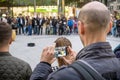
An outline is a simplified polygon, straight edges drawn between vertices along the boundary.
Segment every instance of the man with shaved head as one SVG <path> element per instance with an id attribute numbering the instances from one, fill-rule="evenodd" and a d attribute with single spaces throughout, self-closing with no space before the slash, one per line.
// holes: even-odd
<path id="1" fill-rule="evenodd" d="M 84 61 L 87 64 L 92 67 L 93 71 L 94 70 L 101 76 L 105 79 L 108 80 L 120 80 L 120 61 L 117 59 L 112 51 L 111 47 L 109 43 L 110 42 L 106 42 L 107 33 L 111 30 L 112 24 L 110 13 L 106 6 L 100 2 L 94 1 L 92 2 L 91 2 L 82 7 L 78 18 L 79 19 L 78 32 L 81 40 L 84 46 L 84 48 L 76 55 L 74 51 L 69 47 L 68 46 L 69 54 L 66 56 L 69 56 L 69 59 L 67 59 L 63 57 L 63 59 L 68 65 L 68 67 L 63 67 L 54 72 L 52 72 L 51 64 L 54 62 L 54 46 L 46 47 L 43 51 L 40 62 L 35 69 L 31 77 L 31 80 L 86 80 L 86 78 L 84 78 L 89 76 L 85 75 L 87 76 L 84 76 L 81 74 L 84 72 L 80 71 L 79 72 L 71 67 L 69 67 L 69 65 L 73 65 L 76 62 L 80 64 L 80 60 Z M 92 79 L 87 79 L 87 80 L 91 80 Z M 98 79 L 93 79 L 96 80 Z"/>

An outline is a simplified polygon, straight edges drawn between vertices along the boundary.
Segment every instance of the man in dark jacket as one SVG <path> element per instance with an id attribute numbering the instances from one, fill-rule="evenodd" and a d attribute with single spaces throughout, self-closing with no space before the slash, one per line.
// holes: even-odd
<path id="1" fill-rule="evenodd" d="M 120 43 L 119 46 L 118 44 L 114 50 L 114 54 L 115 52 L 116 57 L 120 59 Z"/>
<path id="2" fill-rule="evenodd" d="M 59 27 L 58 31 L 59 35 L 63 35 L 64 31 L 65 33 L 66 24 L 67 26 L 67 21 L 65 16 L 62 16 L 59 22 Z"/>
<path id="3" fill-rule="evenodd" d="M 53 35 L 56 35 L 57 33 L 57 21 L 54 16 L 52 20 L 53 31 Z"/>
<path id="4" fill-rule="evenodd" d="M 112 51 L 110 44 L 107 41 L 106 43 L 106 38 L 107 34 L 110 30 L 112 26 L 112 24 L 109 9 L 108 11 L 107 7 L 103 4 L 99 2 L 95 1 L 87 4 L 82 8 L 81 9 L 79 16 L 79 23 L 78 27 L 79 35 L 84 46 L 84 48 L 78 53 L 76 57 L 76 61 L 81 60 L 85 61 L 86 62 L 90 65 L 102 76 L 107 80 L 118 80 L 120 77 L 120 61 L 117 59 Z M 63 67 L 58 70 L 54 72 L 52 72 L 51 65 L 54 61 L 55 60 L 54 55 L 54 47 L 56 46 L 49 46 L 44 49 L 41 58 L 41 62 L 38 64 L 33 73 L 30 80 L 85 80 L 83 76 L 83 75 L 77 73 L 73 68 L 69 67 Z M 69 53 L 68 55 L 70 59 L 62 58 L 68 63 L 70 64 L 75 61 L 74 60 L 75 53 L 69 46 Z M 82 73 L 82 72 L 83 71 L 79 72 Z"/>
<path id="5" fill-rule="evenodd" d="M 12 29 L 10 25 L 4 22 L 0 22 L 0 80 L 29 80 L 29 79 L 31 75 L 32 71 L 28 63 L 24 62 L 24 61 L 14 57 L 9 53 L 9 43 L 10 45 L 12 38 L 11 40 L 12 33 Z"/>
<path id="6" fill-rule="evenodd" d="M 45 18 L 43 17 L 38 19 L 39 26 L 38 31 L 38 36 L 39 34 L 42 35 L 43 33 L 43 27 L 45 22 Z"/>
<path id="7" fill-rule="evenodd" d="M 120 19 L 118 19 L 116 23 L 117 33 L 118 33 L 118 37 L 120 37 Z"/>
<path id="8" fill-rule="evenodd" d="M 24 34 L 24 29 L 25 21 L 24 17 L 22 17 L 21 13 L 19 18 L 18 18 L 19 30 L 19 34 L 21 34 L 21 30 L 22 30 L 22 34 Z"/>

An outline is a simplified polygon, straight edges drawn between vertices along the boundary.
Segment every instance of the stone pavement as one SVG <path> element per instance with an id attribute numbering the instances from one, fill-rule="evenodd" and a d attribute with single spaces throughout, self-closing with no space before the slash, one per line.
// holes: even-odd
<path id="1" fill-rule="evenodd" d="M 58 37 L 62 37 L 61 36 L 57 36 L 51 35 L 47 36 L 49 35 L 30 36 L 18 35 L 16 39 L 11 45 L 10 49 L 10 53 L 14 56 L 19 58 L 29 63 L 32 69 L 34 69 L 36 65 L 40 62 L 40 56 L 43 48 L 47 46 L 52 44 Z M 83 46 L 78 35 L 68 35 L 63 37 L 66 37 L 71 41 L 73 48 L 76 52 L 80 52 L 78 51 L 83 48 Z M 113 49 L 119 44 L 120 44 L 120 38 L 116 38 L 108 36 L 110 37 L 107 38 L 107 42 L 108 40 L 112 46 L 112 50 Z M 28 48 L 27 43 L 32 43 L 30 42 L 35 43 L 35 47 L 29 47 Z M 53 65 L 53 66 L 57 65 L 57 63 L 56 61 Z"/>

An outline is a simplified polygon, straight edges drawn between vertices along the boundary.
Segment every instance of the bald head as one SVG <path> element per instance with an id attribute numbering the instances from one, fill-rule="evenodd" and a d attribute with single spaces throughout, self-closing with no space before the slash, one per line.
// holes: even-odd
<path id="1" fill-rule="evenodd" d="M 110 12 L 105 5 L 99 2 L 95 1 L 91 2 L 82 7 L 82 8 L 79 15 L 79 20 L 85 24 L 86 24 L 86 26 L 90 29 L 88 30 L 94 31 L 95 30 L 99 30 L 101 28 L 102 29 L 107 27 L 109 23 L 111 18 L 110 17 Z"/>

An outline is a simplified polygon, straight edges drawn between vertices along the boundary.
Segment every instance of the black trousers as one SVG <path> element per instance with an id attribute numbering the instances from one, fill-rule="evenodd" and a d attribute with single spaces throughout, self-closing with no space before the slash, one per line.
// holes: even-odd
<path id="1" fill-rule="evenodd" d="M 39 25 L 38 31 L 38 35 L 41 34 L 41 36 L 43 32 L 43 28 L 42 25 Z"/>
<path id="2" fill-rule="evenodd" d="M 24 33 L 24 27 L 23 29 L 24 25 L 23 24 L 19 24 L 19 34 L 21 34 L 21 29 L 22 31 L 23 35 Z"/>

